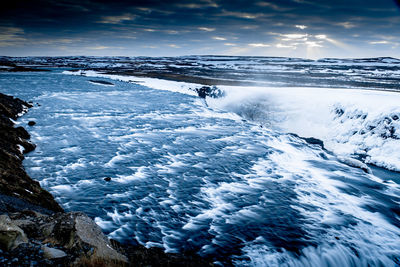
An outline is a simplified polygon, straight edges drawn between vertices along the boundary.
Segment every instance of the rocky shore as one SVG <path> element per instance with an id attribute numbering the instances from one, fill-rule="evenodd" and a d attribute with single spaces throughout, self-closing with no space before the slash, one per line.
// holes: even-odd
<path id="1" fill-rule="evenodd" d="M 25 171 L 22 164 L 25 154 L 35 149 L 35 145 L 29 141 L 31 135 L 22 127 L 15 127 L 15 120 L 30 108 L 31 104 L 8 95 L 0 94 L 0 266 L 212 266 L 213 264 L 195 254 L 169 254 L 158 248 L 152 248 L 148 249 L 139 245 L 135 246 L 122 244 L 114 240 L 109 240 L 91 218 L 81 212 L 65 212 L 55 200 L 51 194 L 42 188 L 38 182 L 30 178 Z"/>

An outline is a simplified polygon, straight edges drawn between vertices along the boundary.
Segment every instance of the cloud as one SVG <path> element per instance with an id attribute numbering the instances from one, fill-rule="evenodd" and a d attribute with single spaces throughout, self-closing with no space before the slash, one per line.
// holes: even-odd
<path id="1" fill-rule="evenodd" d="M 302 39 L 307 37 L 309 35 L 307 34 L 281 34 L 281 36 L 285 37 L 287 39 Z"/>
<path id="2" fill-rule="evenodd" d="M 169 34 L 179 34 L 179 31 L 173 30 L 167 30 L 166 33 Z"/>
<path id="3" fill-rule="evenodd" d="M 214 1 L 210 0 L 198 0 L 200 1 L 195 1 L 191 3 L 179 3 L 174 6 L 176 6 L 180 8 L 194 9 L 211 8 L 219 8 L 217 7 L 221 6 Z"/>
<path id="4" fill-rule="evenodd" d="M 98 23 L 107 24 L 121 24 L 125 22 L 134 20 L 136 17 L 137 16 L 129 13 L 125 13 L 125 14 L 117 16 L 103 16 L 99 22 L 98 20 Z"/>
<path id="5" fill-rule="evenodd" d="M 260 17 L 264 15 L 263 14 L 257 13 L 251 13 L 241 12 L 227 11 L 223 10 L 223 12 L 217 15 L 219 16 L 223 16 L 232 17 L 248 19 L 255 19 Z"/>
<path id="6" fill-rule="evenodd" d="M 251 30 L 259 28 L 259 26 L 257 25 L 244 25 L 246 26 L 241 26 L 240 29 L 249 30 Z"/>
<path id="7" fill-rule="evenodd" d="M 244 55 L 249 53 L 250 49 L 248 47 L 234 46 L 236 47 L 231 47 L 230 49 L 226 51 L 226 54 L 231 55 Z"/>
<path id="8" fill-rule="evenodd" d="M 146 45 L 141 47 L 144 47 L 142 48 L 152 49 L 156 49 L 159 47 L 157 46 L 150 46 L 152 45 L 148 46 L 150 45 Z"/>
<path id="9" fill-rule="evenodd" d="M 223 41 L 228 40 L 226 38 L 217 36 L 215 36 L 213 37 L 211 38 L 215 40 Z"/>
<path id="10" fill-rule="evenodd" d="M 317 35 L 315 35 L 315 38 L 325 40 L 323 39 L 327 39 L 327 35 L 321 34 Z"/>
<path id="11" fill-rule="evenodd" d="M 343 27 L 346 29 L 350 29 L 356 27 L 356 25 L 350 22 L 342 22 L 340 23 L 336 23 L 336 25 Z"/>
<path id="12" fill-rule="evenodd" d="M 270 2 L 266 2 L 260 1 L 261 2 L 257 2 L 256 5 L 262 7 L 267 7 L 276 11 L 288 11 L 292 9 L 293 8 L 283 7 L 278 5 Z"/>
<path id="13" fill-rule="evenodd" d="M 24 30 L 22 28 L 14 27 L 8 27 L 0 26 L 0 46 L 10 46 L 22 43 L 27 41 Z"/>
<path id="14" fill-rule="evenodd" d="M 235 46 L 238 44 L 232 43 L 224 43 L 225 46 Z"/>
<path id="15" fill-rule="evenodd" d="M 257 48 L 267 47 L 271 47 L 270 46 L 269 44 L 261 43 L 251 43 L 247 45 L 249 45 L 249 46 Z"/>
<path id="16" fill-rule="evenodd" d="M 208 8 L 211 7 L 215 8 L 219 7 L 219 5 L 215 3 L 210 1 L 211 2 L 205 3 L 198 3 L 200 2 L 193 3 L 177 4 L 176 6 L 181 8 L 194 9 Z"/>
<path id="17" fill-rule="evenodd" d="M 384 40 L 382 41 L 372 41 L 368 43 L 375 45 L 376 44 L 389 44 L 390 42 Z"/>
<path id="18" fill-rule="evenodd" d="M 202 31 L 211 32 L 216 30 L 216 28 L 202 27 L 198 27 L 198 29 Z"/>
<path id="19" fill-rule="evenodd" d="M 34 45 L 48 45 L 46 46 L 55 45 L 59 46 L 64 45 L 70 45 L 82 42 L 85 39 L 81 38 L 47 38 L 43 39 L 40 39 L 26 40 L 27 43 Z"/>
<path id="20" fill-rule="evenodd" d="M 305 43 L 308 47 L 312 48 L 313 47 L 323 47 L 323 44 L 322 46 L 321 41 L 306 41 Z"/>
<path id="21" fill-rule="evenodd" d="M 307 26 L 303 25 L 295 25 L 295 27 L 300 29 L 303 30 L 307 28 Z"/>
<path id="22" fill-rule="evenodd" d="M 175 44 L 169 44 L 168 46 L 172 48 L 181 48 L 181 47 Z"/>
<path id="23" fill-rule="evenodd" d="M 275 45 L 277 46 L 275 47 L 280 48 L 289 48 L 296 49 L 296 46 L 294 45 L 287 45 L 279 43 Z"/>
<path id="24" fill-rule="evenodd" d="M 92 50 L 102 50 L 111 48 L 113 47 L 98 45 L 100 46 L 95 46 L 87 47 L 85 48 Z"/>

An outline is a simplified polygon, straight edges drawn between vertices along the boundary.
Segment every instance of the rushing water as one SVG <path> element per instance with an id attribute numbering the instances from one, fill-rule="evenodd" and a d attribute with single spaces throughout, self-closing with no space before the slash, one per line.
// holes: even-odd
<path id="1" fill-rule="evenodd" d="M 81 210 L 91 215 L 110 237 L 126 242 L 162 247 L 170 252 L 195 251 L 224 265 L 289 266 L 395 266 L 400 264 L 400 191 L 398 174 L 374 168 L 375 176 L 341 163 L 333 154 L 290 134 L 284 134 L 262 127 L 235 114 L 207 107 L 199 98 L 190 95 L 151 89 L 137 84 L 114 81 L 115 87 L 90 83 L 86 77 L 64 75 L 58 72 L 45 73 L 17 73 L 0 75 L 0 92 L 39 103 L 18 121 L 23 127 L 30 119 L 38 123 L 29 130 L 38 149 L 28 155 L 24 163 L 28 173 L 53 194 L 66 210 Z M 104 181 L 104 177 L 112 177 L 110 182 Z"/>

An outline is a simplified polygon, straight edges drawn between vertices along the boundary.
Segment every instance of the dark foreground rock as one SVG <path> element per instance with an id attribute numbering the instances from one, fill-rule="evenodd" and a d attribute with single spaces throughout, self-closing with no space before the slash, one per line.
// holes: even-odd
<path id="1" fill-rule="evenodd" d="M 31 179 L 26 173 L 22 165 L 23 155 L 35 149 L 35 145 L 28 141 L 30 137 L 24 128 L 15 126 L 13 121 L 26 111 L 30 104 L 21 100 L 0 93 L 0 266 L 123 266 L 214 266 L 211 262 L 204 259 L 195 254 L 169 254 L 158 248 L 152 248 L 148 249 L 142 246 L 125 245 L 113 240 L 109 240 L 91 218 L 81 212 L 71 212 L 65 213 L 50 193 L 40 187 L 39 183 Z"/>
<path id="2" fill-rule="evenodd" d="M 0 93 L 0 213 L 17 211 L 20 210 L 21 201 L 25 202 L 27 206 L 39 206 L 49 211 L 58 212 L 62 211 L 62 209 L 50 193 L 40 187 L 39 183 L 31 179 L 26 173 L 21 162 L 24 158 L 23 154 L 31 151 L 35 149 L 35 145 L 29 142 L 30 135 L 23 127 L 14 127 L 14 122 L 11 120 L 16 120 L 19 114 L 22 114 L 31 105 L 21 100 Z M 1 195 L 11 196 L 20 200 L 19 202 L 5 202 Z"/>
<path id="3" fill-rule="evenodd" d="M 58 213 L 51 215 L 45 215 L 30 211 L 25 211 L 0 216 L 0 266 L 11 264 L 17 266 L 130 266 L 213 266 L 213 264 L 194 254 L 188 254 L 182 255 L 165 253 L 162 249 L 156 248 L 148 249 L 142 246 L 123 245 L 114 240 L 108 240 L 91 218 L 80 212 Z"/>
<path id="4" fill-rule="evenodd" d="M 42 266 L 128 266 L 128 258 L 113 248 L 110 242 L 101 231 L 91 218 L 80 212 L 58 213 L 51 215 L 46 215 L 31 211 L 24 211 L 0 216 L 0 248 L 3 252 L 3 257 L 0 256 L 0 265 L 11 264 L 18 266 L 29 266 L 33 265 Z"/>

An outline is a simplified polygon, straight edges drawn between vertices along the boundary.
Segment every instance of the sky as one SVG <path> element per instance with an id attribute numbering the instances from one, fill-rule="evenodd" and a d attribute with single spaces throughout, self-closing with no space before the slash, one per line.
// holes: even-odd
<path id="1" fill-rule="evenodd" d="M 273 0 L 269 1 L 233 0 L 192 0 L 186 1 L 168 0 L 137 0 L 131 1 L 115 0 L 111 1 L 101 0 L 58 0 L 12 0 L 2 4 L 0 11 L 0 56 L 70 56 L 75 55 L 98 56 L 171 56 L 194 55 L 233 55 L 298 57 L 315 59 L 328 57 L 351 58 L 388 56 L 400 58 L 400 0 Z"/>

